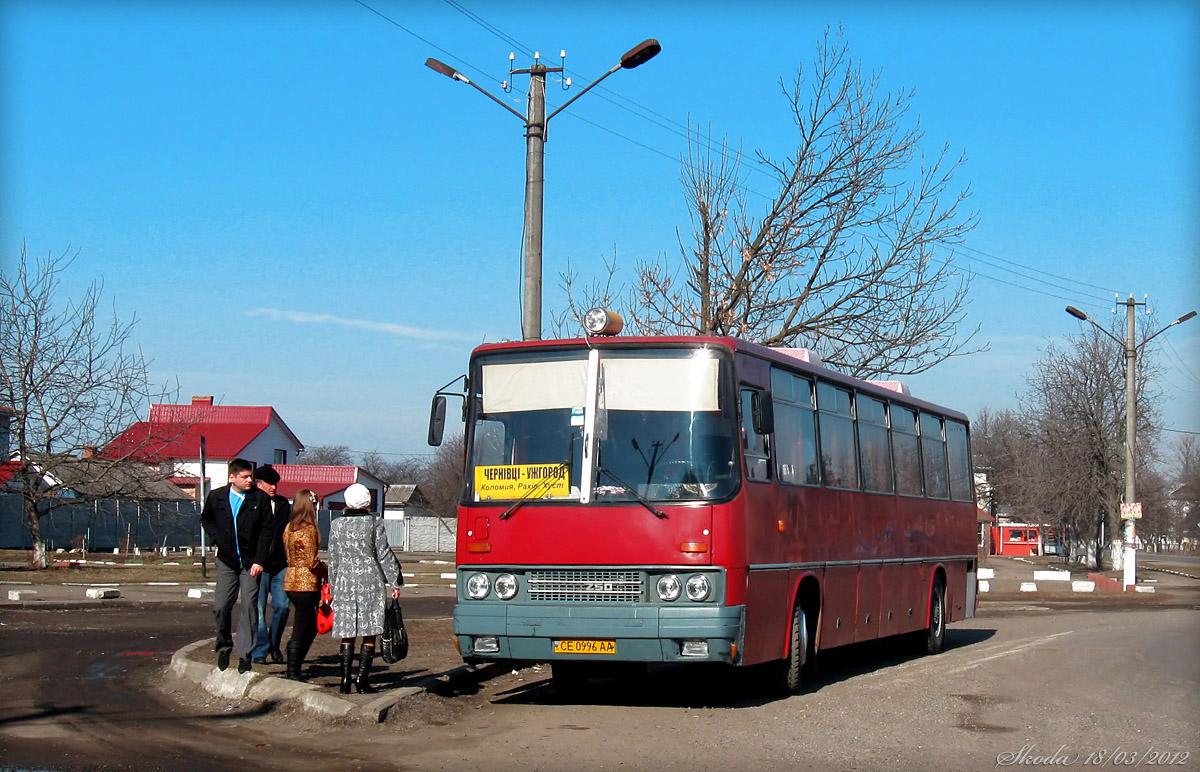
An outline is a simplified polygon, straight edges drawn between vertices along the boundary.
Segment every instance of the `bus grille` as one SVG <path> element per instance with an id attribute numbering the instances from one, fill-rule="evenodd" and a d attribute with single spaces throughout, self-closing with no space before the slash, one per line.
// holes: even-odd
<path id="1" fill-rule="evenodd" d="M 641 601 L 643 596 L 643 575 L 637 571 L 542 570 L 529 572 L 528 593 L 531 600 L 567 602 L 606 603 L 629 603 Z"/>

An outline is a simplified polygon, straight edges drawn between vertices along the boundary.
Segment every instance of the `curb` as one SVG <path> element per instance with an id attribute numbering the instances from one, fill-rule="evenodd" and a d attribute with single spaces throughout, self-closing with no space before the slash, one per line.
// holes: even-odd
<path id="1" fill-rule="evenodd" d="M 39 600 L 23 598 L 19 601 L 0 602 L 0 610 L 14 609 L 59 611 L 86 608 L 120 607 L 125 608 L 195 608 L 197 604 L 195 600 L 190 601 L 185 598 L 181 600 L 138 600 L 126 598 L 64 600 Z"/>
<path id="2" fill-rule="evenodd" d="M 977 588 L 980 595 L 997 591 L 994 586 L 1000 580 L 1009 585 L 1016 585 L 1018 589 L 1009 591 L 1023 593 L 1043 593 L 1047 590 L 1053 589 L 1051 596 L 1066 594 L 1068 584 L 1070 593 L 1090 593 L 1098 591 L 1119 592 L 1156 593 L 1156 587 L 1152 584 L 1139 584 L 1131 585 L 1129 590 L 1123 586 L 1121 580 L 1093 572 L 1087 574 L 1086 580 L 1076 579 L 1070 571 L 1061 569 L 1037 569 L 1032 571 L 1032 581 L 1025 579 L 1023 572 L 1016 578 L 1006 577 L 1002 580 L 996 578 L 994 567 L 979 567 L 977 574 Z M 1151 569 L 1192 579 L 1200 578 L 1183 573 L 1164 569 Z"/>
<path id="3" fill-rule="evenodd" d="M 218 670 L 214 665 L 195 661 L 190 657 L 195 650 L 214 645 L 214 639 L 209 638 L 195 642 L 175 651 L 167 670 L 182 678 L 191 681 L 215 696 L 232 700 L 246 699 L 266 703 L 292 702 L 307 712 L 324 717 L 356 719 L 374 723 L 383 722 L 394 707 L 408 697 L 426 691 L 440 692 L 463 683 L 479 683 L 508 671 L 506 666 L 495 664 L 478 667 L 463 665 L 442 673 L 426 677 L 414 685 L 392 688 L 363 706 L 312 683 L 293 681 L 252 671 L 240 675 L 234 665 L 225 671 Z"/>

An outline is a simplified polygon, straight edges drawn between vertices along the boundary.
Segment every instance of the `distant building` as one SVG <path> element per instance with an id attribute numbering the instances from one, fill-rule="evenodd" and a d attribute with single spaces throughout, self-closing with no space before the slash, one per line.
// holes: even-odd
<path id="1" fill-rule="evenodd" d="M 14 415 L 14 411 L 10 408 L 0 404 L 0 460 L 6 460 L 10 452 L 10 428 L 12 419 Z"/>
<path id="2" fill-rule="evenodd" d="M 194 498 L 174 484 L 159 477 L 143 465 L 115 462 L 89 455 L 81 459 L 70 456 L 40 457 L 30 456 L 31 465 L 36 469 L 46 487 L 55 491 L 54 495 L 61 499 L 84 499 L 91 500 L 115 498 L 166 502 L 190 501 Z"/>
<path id="3" fill-rule="evenodd" d="M 377 513 L 381 511 L 380 505 L 386 486 L 379 478 L 356 466 L 333 466 L 294 464 L 287 465 L 275 464 L 273 468 L 281 474 L 276 493 L 292 500 L 301 489 L 311 490 L 317 497 L 321 508 L 339 511 L 345 508 L 344 490 L 352 484 L 361 482 L 371 493 L 370 510 Z"/>
<path id="4" fill-rule="evenodd" d="M 316 494 L 322 508 L 337 511 L 345 508 L 343 493 L 350 484 L 363 483 L 372 493 L 372 511 L 381 512 L 385 486 L 382 481 L 356 466 L 330 466 L 295 464 L 304 446 L 271 406 L 234 406 L 214 405 L 212 396 L 193 396 L 189 405 L 151 405 L 149 420 L 136 423 L 100 452 L 106 458 L 130 457 L 159 467 L 169 480 L 194 498 L 202 472 L 200 462 L 200 439 L 205 439 L 205 457 L 203 473 L 208 491 L 228 482 L 228 463 L 235 458 L 243 458 L 258 467 L 269 463 L 280 473 L 277 493 L 291 499 L 300 489 L 310 489 Z"/>
<path id="5" fill-rule="evenodd" d="M 384 515 L 386 519 L 402 519 L 415 516 L 433 516 L 430 503 L 417 484 L 396 484 L 388 487 L 385 500 Z"/>
<path id="6" fill-rule="evenodd" d="M 11 451 L 10 442 L 11 422 L 15 412 L 7 406 L 0 405 L 0 489 L 4 488 L 8 481 L 20 468 L 20 463 L 9 459 Z"/>
<path id="7" fill-rule="evenodd" d="M 240 457 L 256 465 L 285 465 L 294 460 L 304 447 L 271 406 L 236 406 L 214 405 L 212 396 L 193 396 L 190 405 L 151 405 L 149 420 L 135 423 L 101 451 L 105 458 L 130 458 L 158 466 L 172 482 L 194 496 L 202 475 L 210 488 L 227 484 L 229 460 Z M 205 458 L 203 471 L 200 462 L 202 437 L 205 445 Z"/>

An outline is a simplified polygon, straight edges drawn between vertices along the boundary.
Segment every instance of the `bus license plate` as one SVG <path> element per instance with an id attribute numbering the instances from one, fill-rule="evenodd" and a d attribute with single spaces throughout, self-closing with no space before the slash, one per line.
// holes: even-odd
<path id="1" fill-rule="evenodd" d="M 553 640 L 553 652 L 557 654 L 583 654 L 616 655 L 616 640 Z"/>

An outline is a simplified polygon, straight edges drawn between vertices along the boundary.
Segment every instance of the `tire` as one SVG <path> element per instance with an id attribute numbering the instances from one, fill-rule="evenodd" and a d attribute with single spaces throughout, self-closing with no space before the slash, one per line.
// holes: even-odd
<path id="1" fill-rule="evenodd" d="M 944 644 L 946 628 L 946 602 L 945 589 L 940 581 L 936 581 L 931 592 L 929 614 L 929 621 L 927 629 L 921 634 L 919 652 L 928 655 L 936 655 L 942 650 Z"/>
<path id="2" fill-rule="evenodd" d="M 560 697 L 567 698 L 577 696 L 583 691 L 587 678 L 584 663 L 564 661 L 552 663 L 552 682 L 557 693 Z"/>
<path id="3" fill-rule="evenodd" d="M 809 647 L 808 632 L 805 613 L 798 603 L 793 610 L 788 655 L 778 666 L 777 689 L 783 696 L 794 696 L 801 692 L 804 680 Z"/>

